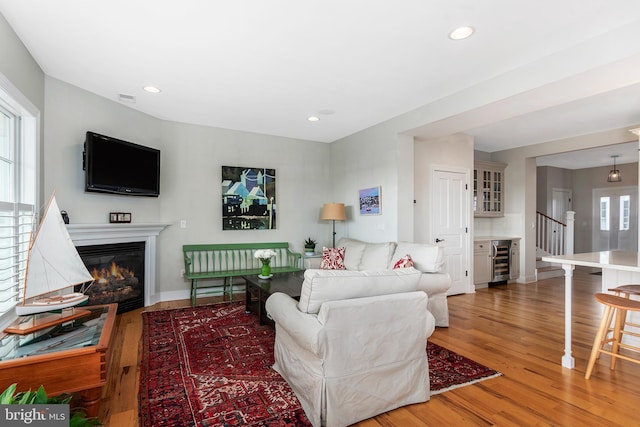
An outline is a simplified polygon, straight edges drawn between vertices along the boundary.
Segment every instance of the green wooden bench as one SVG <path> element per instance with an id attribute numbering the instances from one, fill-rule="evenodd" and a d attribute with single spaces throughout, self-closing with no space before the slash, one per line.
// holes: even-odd
<path id="1" fill-rule="evenodd" d="M 192 305 L 195 306 L 198 293 L 198 280 L 211 279 L 223 279 L 222 285 L 209 285 L 201 288 L 223 287 L 222 295 L 228 294 L 231 302 L 233 299 L 233 278 L 235 277 L 260 273 L 261 261 L 253 256 L 257 249 L 273 249 L 277 254 L 271 261 L 271 273 L 295 272 L 301 270 L 302 254 L 290 251 L 288 242 L 280 242 L 276 243 L 243 243 L 221 244 L 203 244 L 183 245 L 185 277 L 191 281 L 191 295 Z"/>

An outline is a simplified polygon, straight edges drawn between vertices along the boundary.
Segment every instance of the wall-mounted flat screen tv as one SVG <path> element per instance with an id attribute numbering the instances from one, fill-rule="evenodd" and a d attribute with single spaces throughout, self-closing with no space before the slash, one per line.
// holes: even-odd
<path id="1" fill-rule="evenodd" d="M 85 191 L 129 195 L 158 197 L 160 189 L 160 150 L 136 144 L 89 131 L 86 135 L 83 157 L 83 167 L 85 171 Z"/>

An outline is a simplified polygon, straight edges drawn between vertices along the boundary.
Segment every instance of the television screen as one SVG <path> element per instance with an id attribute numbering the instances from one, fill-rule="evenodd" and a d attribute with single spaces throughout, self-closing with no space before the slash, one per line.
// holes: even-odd
<path id="1" fill-rule="evenodd" d="M 90 192 L 102 192 L 127 195 L 150 196 L 158 197 L 159 193 L 160 163 L 160 154 L 159 150 L 91 132 L 87 132 L 84 147 L 85 191 Z"/>

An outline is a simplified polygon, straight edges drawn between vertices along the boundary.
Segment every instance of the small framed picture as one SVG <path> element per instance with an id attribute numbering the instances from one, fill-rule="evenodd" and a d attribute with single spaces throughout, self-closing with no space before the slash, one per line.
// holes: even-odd
<path id="1" fill-rule="evenodd" d="M 361 215 L 377 215 L 381 214 L 381 186 L 359 190 L 359 210 Z"/>

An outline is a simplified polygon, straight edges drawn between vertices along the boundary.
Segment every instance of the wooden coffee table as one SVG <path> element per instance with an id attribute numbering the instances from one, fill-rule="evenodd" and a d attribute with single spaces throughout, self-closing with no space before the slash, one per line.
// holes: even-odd
<path id="1" fill-rule="evenodd" d="M 64 393 L 80 392 L 80 397 L 89 417 L 98 416 L 103 386 L 107 383 L 116 320 L 117 304 L 82 307 L 90 312 L 89 316 L 76 320 L 76 326 L 82 323 L 83 327 L 73 328 L 65 326 L 42 330 L 27 336 L 20 336 L 0 334 L 0 343 L 3 348 L 16 348 L 0 360 L 0 391 L 14 383 L 18 384 L 18 391 L 37 390 L 41 384 L 49 396 L 55 396 Z M 22 339 L 21 347 L 16 347 Z"/>
<path id="2" fill-rule="evenodd" d="M 302 284 L 304 280 L 304 271 L 281 273 L 275 273 L 271 279 L 261 279 L 256 275 L 248 275 L 243 277 L 246 281 L 246 309 L 247 313 L 251 312 L 257 314 L 261 325 L 265 324 L 273 326 L 274 322 L 268 318 L 265 308 L 265 302 L 270 295 L 277 292 L 281 292 L 299 300 Z"/>

